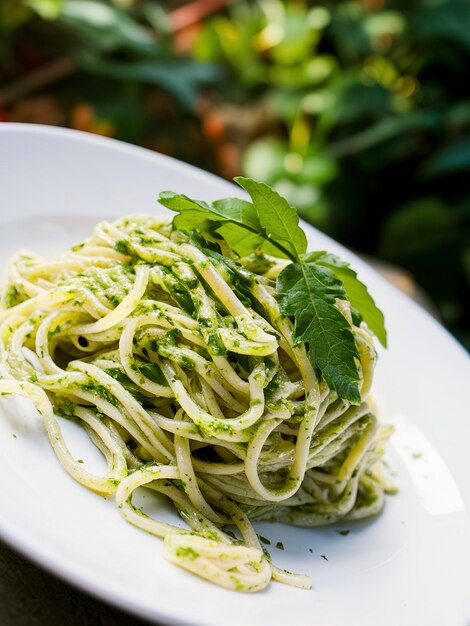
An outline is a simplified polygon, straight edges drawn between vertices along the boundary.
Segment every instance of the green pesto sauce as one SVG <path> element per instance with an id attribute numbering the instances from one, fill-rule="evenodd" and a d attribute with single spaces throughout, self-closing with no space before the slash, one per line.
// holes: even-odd
<path id="1" fill-rule="evenodd" d="M 153 363 L 145 363 L 139 367 L 141 373 L 147 378 L 153 382 L 161 385 L 168 386 L 168 384 L 160 368 L 157 364 Z"/>
<path id="2" fill-rule="evenodd" d="M 23 285 L 15 283 L 8 287 L 3 296 L 3 304 L 6 309 L 11 308 L 27 300 L 28 296 L 24 290 Z"/>
<path id="3" fill-rule="evenodd" d="M 215 355 L 223 356 L 227 354 L 227 351 L 222 341 L 217 333 L 212 333 L 207 336 L 207 340 L 208 348 L 211 353 Z"/>
<path id="4" fill-rule="evenodd" d="M 184 355 L 180 355 L 178 358 L 178 361 L 184 368 L 189 369 L 194 369 L 196 366 L 195 361 Z"/>
<path id="5" fill-rule="evenodd" d="M 235 587 L 237 591 L 241 591 L 244 590 L 245 587 L 244 586 L 238 578 L 232 575 L 231 574 L 230 579 L 235 585 Z"/>
<path id="6" fill-rule="evenodd" d="M 121 254 L 127 255 L 132 257 L 133 253 L 128 242 L 124 240 L 118 240 L 114 245 L 114 249 Z"/>
<path id="7" fill-rule="evenodd" d="M 199 557 L 199 553 L 194 550 L 194 549 L 190 547 L 186 547 L 180 546 L 182 547 L 178 547 L 175 553 L 177 557 L 182 558 L 189 558 L 190 560 L 194 560 Z"/>
<path id="8" fill-rule="evenodd" d="M 219 432 L 223 432 L 229 434 L 233 434 L 233 428 L 228 423 L 218 422 L 213 422 L 215 423 L 207 424 L 203 425 L 203 430 L 210 434 L 214 434 Z"/>
<path id="9" fill-rule="evenodd" d="M 52 330 L 48 331 L 48 338 L 49 340 L 61 332 L 61 327 L 62 326 L 58 325 Z"/>
<path id="10" fill-rule="evenodd" d="M 82 389 L 82 390 L 99 397 L 106 401 L 114 406 L 118 406 L 119 402 L 116 398 L 111 392 L 101 385 L 92 381 L 78 386 Z"/>

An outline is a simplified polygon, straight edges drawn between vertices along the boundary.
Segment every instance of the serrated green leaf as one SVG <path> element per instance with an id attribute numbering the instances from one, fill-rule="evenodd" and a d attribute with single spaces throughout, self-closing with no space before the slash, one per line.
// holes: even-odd
<path id="1" fill-rule="evenodd" d="M 167 190 L 159 195 L 159 202 L 170 209 L 178 212 L 173 221 L 175 228 L 187 232 L 195 230 L 202 232 L 217 232 L 238 255 L 243 256 L 248 255 L 263 244 L 264 238 L 257 233 L 261 230 L 257 216 L 252 204 L 245 200 L 237 198 L 227 198 L 215 201 L 211 206 L 203 201 L 194 200 L 182 194 L 176 194 Z"/>
<path id="2" fill-rule="evenodd" d="M 270 242 L 261 225 L 255 208 L 251 202 L 238 198 L 227 198 L 215 201 L 210 205 L 206 202 L 192 199 L 183 194 L 179 194 L 169 191 L 163 191 L 159 197 L 159 202 L 166 207 L 179 213 L 173 220 L 173 224 L 177 229 L 187 232 L 194 230 L 210 232 L 217 231 L 234 251 L 241 256 L 245 256 L 253 252 L 261 246 L 269 254 L 284 258 L 289 258 L 277 245 L 275 241 Z"/>
<path id="3" fill-rule="evenodd" d="M 268 238 L 282 246 L 292 260 L 299 260 L 301 254 L 305 253 L 307 246 L 307 242 L 305 234 L 299 225 L 299 218 L 296 210 L 288 204 L 287 200 L 264 183 L 257 182 L 249 178 L 238 177 L 234 180 L 248 192 L 252 199 L 261 226 Z"/>
<path id="4" fill-rule="evenodd" d="M 217 200 L 212 203 L 212 210 L 218 214 L 225 217 L 231 221 L 245 226 L 258 232 L 261 232 L 261 226 L 256 212 L 251 202 L 238 198 L 227 198 L 223 199 Z"/>
<path id="5" fill-rule="evenodd" d="M 260 249 L 267 254 L 278 258 L 289 259 L 288 255 L 284 254 L 281 250 L 263 236 L 248 230 L 240 225 L 228 222 L 225 222 L 222 226 L 217 229 L 217 233 L 225 240 L 232 250 L 233 250 L 241 257 L 247 256 Z"/>
<path id="6" fill-rule="evenodd" d="M 269 254 L 283 255 L 293 261 L 278 275 L 277 292 L 282 313 L 292 318 L 294 323 L 293 340 L 306 343 L 311 362 L 331 388 L 337 391 L 339 396 L 353 403 L 360 403 L 358 360 L 358 352 L 351 325 L 337 306 L 337 300 L 349 300 L 356 321 L 364 320 L 385 346 L 386 333 L 382 314 L 375 304 L 364 284 L 357 279 L 357 274 L 341 259 L 323 251 L 306 253 L 306 237 L 299 225 L 296 211 L 287 201 L 265 184 L 256 182 L 248 178 L 237 178 L 237 182 L 251 195 L 252 202 L 235 198 L 218 200 L 210 204 L 170 192 L 160 193 L 160 203 L 178 213 L 174 220 L 175 227 L 187 231 L 211 232 L 222 237 L 239 256 L 246 256 L 260 247 Z"/>
<path id="7" fill-rule="evenodd" d="M 236 223 L 243 224 L 250 228 L 259 229 L 259 222 L 253 208 L 252 204 L 244 200 L 236 198 L 227 198 L 215 201 L 211 205 L 203 201 L 193 199 L 183 194 L 177 194 L 171 191 L 162 191 L 159 196 L 159 202 L 166 207 L 179 213 L 183 213 L 192 212 L 199 213 L 206 219 L 221 222 L 230 221 Z"/>
<path id="8" fill-rule="evenodd" d="M 220 234 L 230 247 L 233 250 L 241 257 L 248 255 L 261 246 L 262 246 L 265 240 L 262 236 L 248 231 L 237 224 L 227 222 L 216 230 Z"/>
<path id="9" fill-rule="evenodd" d="M 346 299 L 346 294 L 342 283 L 330 268 L 311 263 L 300 264 L 294 263 L 287 266 L 278 277 L 277 290 L 282 313 L 294 318 L 294 340 L 307 343 L 309 357 L 313 365 L 319 369 L 324 379 L 332 389 L 336 390 L 339 396 L 355 404 L 360 403 L 359 376 L 357 364 L 358 353 L 353 334 L 348 321 L 335 305 L 337 299 Z"/>
<path id="10" fill-rule="evenodd" d="M 159 203 L 166 207 L 178 213 L 173 220 L 174 227 L 184 232 L 191 232 L 192 230 L 205 231 L 212 231 L 216 225 L 211 229 L 210 222 L 216 222 L 220 221 L 219 217 L 213 214 L 209 205 L 205 202 L 192 199 L 183 194 L 177 194 L 171 191 L 162 191 L 159 196 Z"/>
<path id="11" fill-rule="evenodd" d="M 204 201 L 192 199 L 183 194 L 178 194 L 171 191 L 162 191 L 159 195 L 159 202 L 164 206 L 174 211 L 178 212 L 189 211 L 210 212 L 210 205 Z"/>
<path id="12" fill-rule="evenodd" d="M 178 230 L 189 234 L 193 231 L 212 233 L 217 227 L 220 221 L 212 219 L 209 214 L 197 211 L 190 210 L 178 214 L 174 217 L 173 222 L 174 227 Z"/>
<path id="13" fill-rule="evenodd" d="M 329 268 L 343 284 L 347 298 L 351 305 L 358 311 L 362 318 L 369 328 L 377 337 L 383 346 L 387 348 L 387 333 L 385 327 L 384 315 L 375 303 L 366 286 L 357 277 L 357 273 L 345 262 L 335 255 L 329 254 L 324 254 L 316 260 L 318 264 Z"/>
<path id="14" fill-rule="evenodd" d="M 288 258 L 275 244 L 268 239 L 261 225 L 255 208 L 252 203 L 242 199 L 236 198 L 227 198 L 213 202 L 212 207 L 232 220 L 232 223 L 226 223 L 217 231 L 234 250 L 241 256 L 246 256 L 250 254 L 260 247 L 268 254 L 279 257 Z"/>

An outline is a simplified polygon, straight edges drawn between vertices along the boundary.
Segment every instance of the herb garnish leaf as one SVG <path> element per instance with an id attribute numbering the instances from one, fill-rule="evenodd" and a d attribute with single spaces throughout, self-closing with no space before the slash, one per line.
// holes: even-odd
<path id="1" fill-rule="evenodd" d="M 330 268 L 343 284 L 347 298 L 350 303 L 358 312 L 369 328 L 377 337 L 383 346 L 387 348 L 387 335 L 384 322 L 384 316 L 381 310 L 377 306 L 369 293 L 367 288 L 357 277 L 357 273 L 350 267 L 349 263 L 345 262 L 335 255 L 329 254 L 325 254 L 317 259 L 317 263 L 323 266 Z"/>
<path id="2" fill-rule="evenodd" d="M 286 199 L 264 183 L 257 182 L 249 178 L 238 177 L 234 180 L 247 191 L 251 198 L 262 228 L 266 234 L 268 239 L 281 244 L 292 260 L 299 260 L 301 254 L 305 253 L 307 248 L 307 240 L 304 232 L 299 225 L 299 218 L 296 209 L 290 206 Z"/>
<path id="3" fill-rule="evenodd" d="M 292 260 L 278 276 L 276 289 L 282 313 L 290 317 L 294 324 L 293 339 L 297 342 L 305 342 L 311 362 L 331 388 L 336 390 L 339 396 L 353 403 L 360 403 L 358 360 L 359 356 L 352 328 L 338 303 L 349 300 L 354 320 L 363 320 L 385 347 L 387 342 L 383 316 L 363 283 L 358 280 L 356 272 L 347 264 L 336 256 L 323 251 L 306 253 L 307 239 L 299 224 L 297 212 L 288 202 L 266 184 L 239 176 L 235 181 L 250 195 L 252 202 L 237 198 L 228 198 L 216 201 L 211 204 L 171 192 L 160 193 L 160 203 L 178 213 L 173 220 L 174 227 L 190 234 L 195 230 L 223 238 L 235 253 L 242 258 L 261 248 L 265 253 Z"/>
<path id="4" fill-rule="evenodd" d="M 215 201 L 210 205 L 203 201 L 191 199 L 183 194 L 179 194 L 169 191 L 163 191 L 159 197 L 159 202 L 166 207 L 178 213 L 173 220 L 174 227 L 184 232 L 191 233 L 191 231 L 206 232 L 220 235 L 239 256 L 245 256 L 250 254 L 267 242 L 267 236 L 263 230 L 256 210 L 251 202 L 238 198 L 227 198 Z M 289 256 L 284 253 L 281 248 L 274 242 L 265 249 L 271 254 L 284 257 Z"/>
<path id="5" fill-rule="evenodd" d="M 237 224 L 227 222 L 218 228 L 217 232 L 240 257 L 247 256 L 264 244 L 265 240 L 263 236 L 249 231 L 244 228 L 242 228 Z"/>
<path id="6" fill-rule="evenodd" d="M 282 313 L 294 319 L 294 341 L 307 343 L 309 357 L 313 365 L 318 368 L 331 389 L 335 389 L 339 396 L 355 403 L 360 403 L 359 382 L 359 375 L 356 361 L 358 352 L 349 322 L 336 306 L 336 300 L 346 300 L 346 293 L 341 282 L 329 268 L 312 263 L 297 264 L 292 262 L 283 270 L 277 279 L 277 291 Z"/>

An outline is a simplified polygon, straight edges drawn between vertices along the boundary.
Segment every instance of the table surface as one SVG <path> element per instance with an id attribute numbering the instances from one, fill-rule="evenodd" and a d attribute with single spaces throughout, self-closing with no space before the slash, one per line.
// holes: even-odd
<path id="1" fill-rule="evenodd" d="M 0 625 L 6 626 L 150 626 L 145 622 L 137 619 L 107 605 L 75 589 L 37 567 L 13 551 L 4 543 L 0 541 Z"/>
<path id="2" fill-rule="evenodd" d="M 0 626 L 95 626 L 150 626 L 147 622 L 141 621 L 103 603 L 61 581 L 54 576 L 45 572 L 13 551 L 0 540 Z M 404 272 L 383 265 L 372 259 L 366 259 L 381 273 L 403 291 L 433 312 L 426 298 L 417 288 L 413 280 Z"/>

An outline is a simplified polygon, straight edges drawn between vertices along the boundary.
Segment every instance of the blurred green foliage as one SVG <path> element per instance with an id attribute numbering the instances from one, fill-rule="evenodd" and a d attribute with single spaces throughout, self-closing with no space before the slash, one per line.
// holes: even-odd
<path id="1" fill-rule="evenodd" d="M 405 267 L 433 298 L 447 326 L 470 346 L 468 287 L 470 279 L 470 197 L 467 181 L 470 174 L 470 83 L 467 75 L 470 57 L 470 11 L 468 0 L 360 0 L 315 2 L 308 0 L 237 0 L 210 16 L 195 20 L 179 36 L 171 13 L 187 6 L 193 12 L 204 4 L 199 2 L 140 0 L 0 0 L 0 78 L 4 84 L 61 56 L 71 59 L 76 70 L 49 88 L 68 112 L 60 123 L 113 136 L 161 150 L 228 176 L 239 171 L 273 185 L 301 210 L 302 216 L 347 245 Z M 0 117 L 14 119 L 15 106 L 7 102 L 2 108 L 0 87 Z"/>
<path id="2" fill-rule="evenodd" d="M 30 22 L 20 36 L 26 38 L 31 37 L 29 43 L 36 41 L 41 44 L 40 51 L 48 53 L 61 51 L 69 53 L 79 68 L 88 74 L 129 82 L 152 84 L 162 88 L 174 96 L 179 103 L 189 110 L 195 108 L 200 84 L 214 82 L 221 74 L 214 65 L 179 57 L 174 53 L 164 11 L 153 2 L 129 2 L 127 12 L 118 3 L 109 3 L 96 0 L 3 0 L 1 27 L 4 41 L 10 35 L 13 40 L 19 36 L 14 27 L 20 22 Z M 45 21 L 40 25 L 32 19 L 35 13 Z M 158 29 L 158 39 L 154 29 Z"/>
<path id="3" fill-rule="evenodd" d="M 177 156 L 181 159 L 194 162 L 200 156 L 199 165 L 208 169 L 215 167 L 211 155 L 205 155 L 199 119 L 196 113 L 202 86 L 217 84 L 223 72 L 215 64 L 208 64 L 179 53 L 175 48 L 167 10 L 182 3 L 172 2 L 160 3 L 153 0 L 0 0 L 0 120 L 25 121 L 66 125 L 82 130 L 111 136 Z M 40 93 L 48 97 L 38 102 L 33 98 L 20 98 L 15 91 L 13 101 L 2 102 L 2 86 L 6 86 L 5 92 L 9 97 L 9 83 L 14 85 L 43 68 L 52 75 Z"/>

